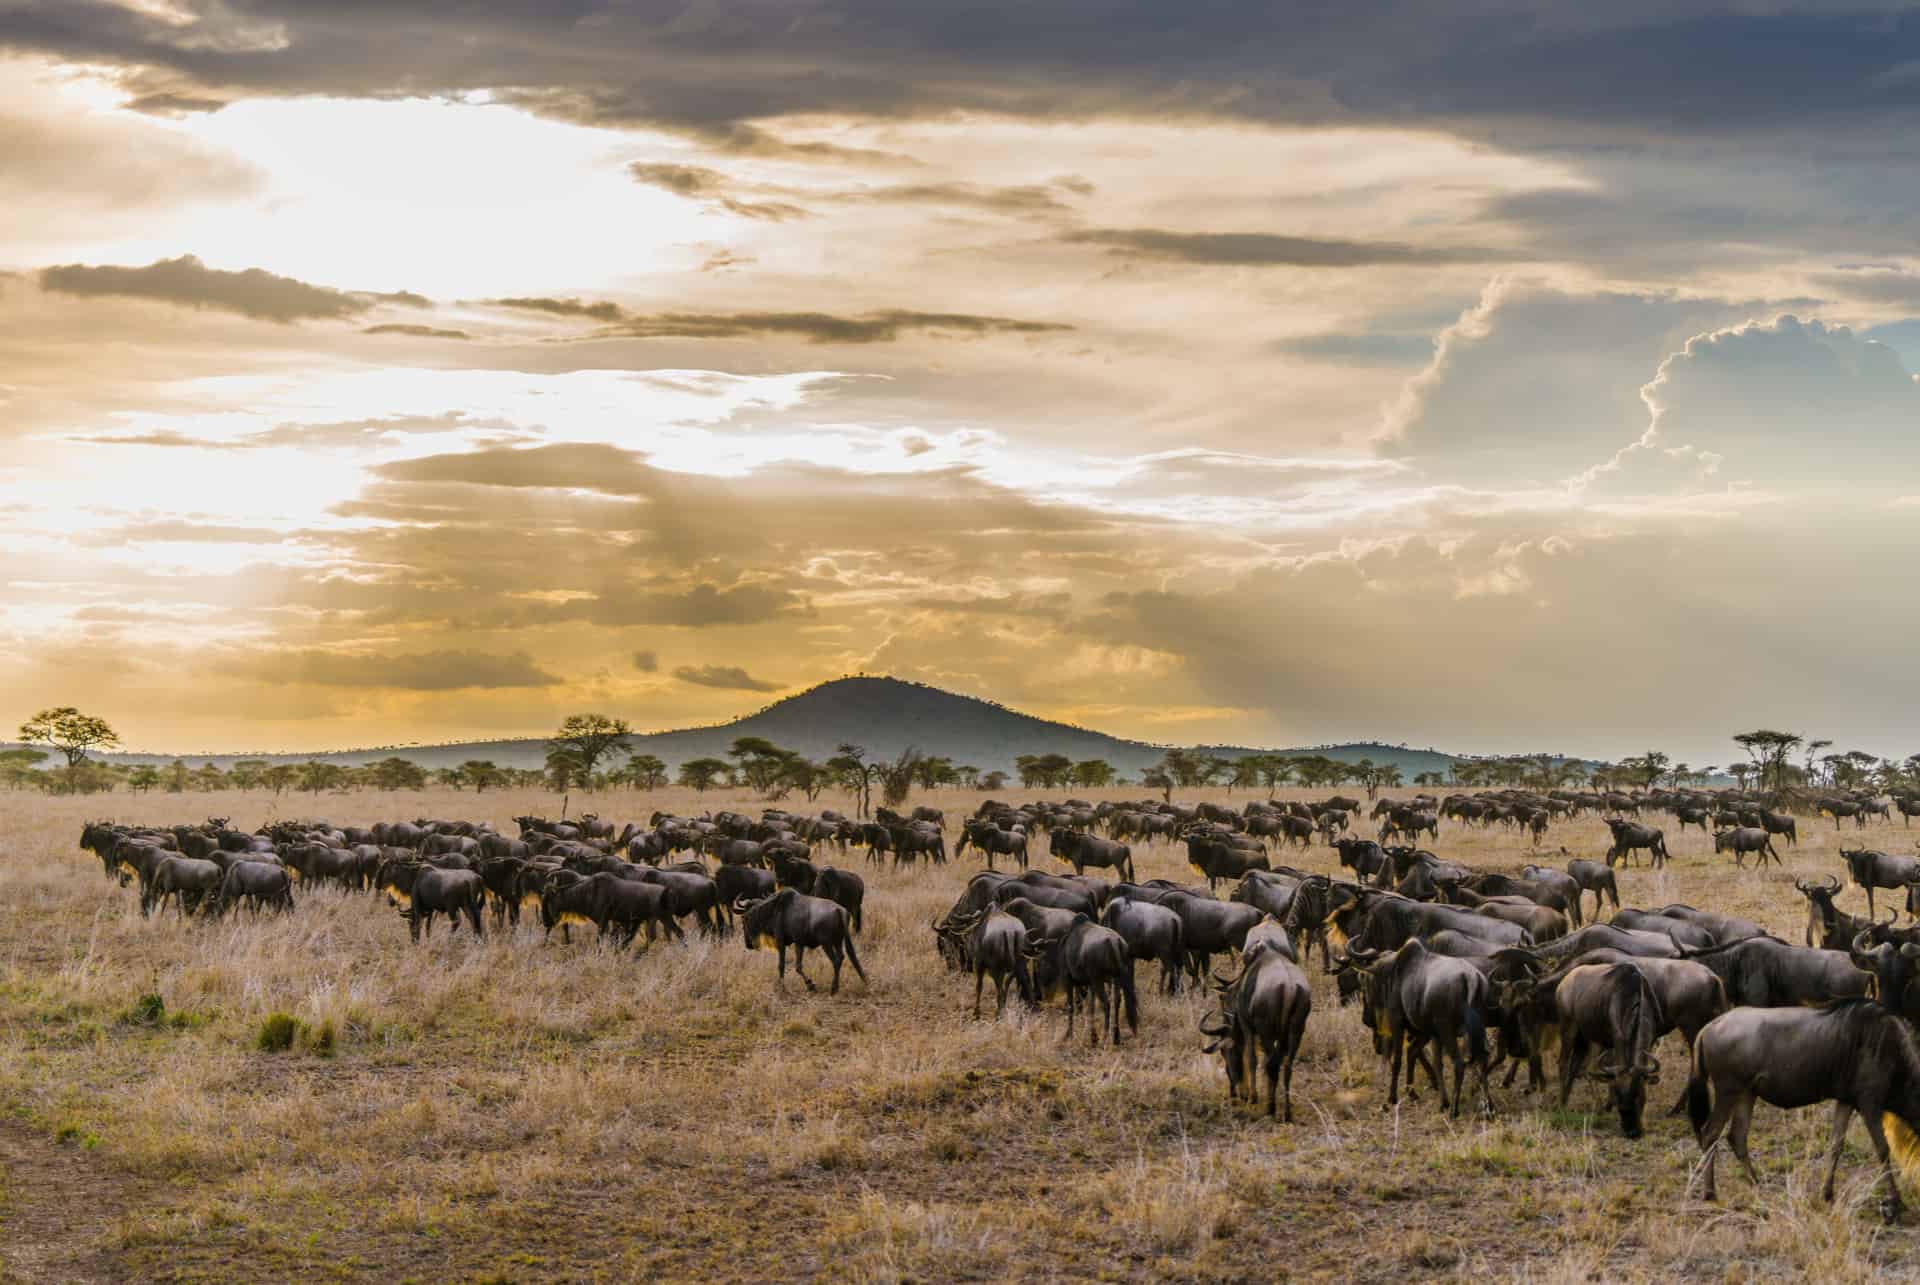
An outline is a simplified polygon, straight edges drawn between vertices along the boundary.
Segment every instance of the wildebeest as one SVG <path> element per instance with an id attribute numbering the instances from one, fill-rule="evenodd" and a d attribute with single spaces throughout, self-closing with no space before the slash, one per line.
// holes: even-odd
<path id="1" fill-rule="evenodd" d="M 1819 884 L 1811 884 L 1796 878 L 1793 886 L 1808 900 L 1808 921 L 1804 938 L 1808 946 L 1828 950 L 1846 950 L 1861 932 L 1888 926 L 1897 918 L 1898 911 L 1890 911 L 1888 919 L 1881 923 L 1840 911 L 1833 901 L 1843 886 L 1839 879 L 1829 876 Z"/>
<path id="2" fill-rule="evenodd" d="M 542 925 L 549 934 L 554 926 L 574 924 L 589 924 L 621 946 L 628 946 L 644 926 L 649 943 L 656 939 L 656 927 L 671 937 L 685 935 L 666 910 L 667 890 L 659 885 L 624 878 L 611 872 L 599 872 L 583 878 L 564 871 L 549 884 L 541 896 Z"/>
<path id="3" fill-rule="evenodd" d="M 1036 959 L 1034 978 L 1036 994 L 1044 999 L 1058 989 L 1065 989 L 1068 1017 L 1065 1039 L 1070 1039 L 1078 1005 L 1085 1003 L 1091 1023 L 1096 1002 L 1102 1014 L 1091 1032 L 1091 1043 L 1098 1045 L 1102 1032 L 1110 1030 L 1112 1043 L 1120 1043 L 1120 1020 L 1123 1003 L 1128 1027 L 1138 1033 L 1138 1003 L 1134 983 L 1132 956 L 1120 934 L 1093 922 L 1086 915 L 1077 915 L 1065 934 L 1029 948 Z"/>
<path id="4" fill-rule="evenodd" d="M 1559 978 L 1552 995 L 1559 1022 L 1561 1108 L 1566 1108 L 1574 1081 L 1591 1050 L 1596 1047 L 1612 1051 L 1611 1100 L 1620 1118 L 1623 1135 L 1629 1138 L 1641 1137 L 1646 1085 L 1657 1080 L 1659 1067 L 1651 1051 L 1665 1024 L 1658 997 L 1646 976 L 1630 963 L 1576 965 Z"/>
<path id="5" fill-rule="evenodd" d="M 1130 848 L 1126 845 L 1078 831 L 1055 829 L 1049 835 L 1049 848 L 1051 855 L 1072 865 L 1076 874 L 1082 874 L 1087 866 L 1114 869 L 1126 882 L 1133 882 L 1135 878 Z"/>
<path id="6" fill-rule="evenodd" d="M 1756 827 L 1739 827 L 1718 832 L 1714 836 L 1714 853 L 1731 852 L 1734 856 L 1737 867 L 1744 867 L 1744 855 L 1750 853 L 1758 854 L 1758 867 L 1764 867 L 1767 858 L 1771 857 L 1776 865 L 1781 864 L 1779 855 L 1772 845 L 1768 830 Z"/>
<path id="7" fill-rule="evenodd" d="M 279 864 L 251 860 L 236 862 L 226 870 L 214 908 L 218 914 L 237 907 L 242 900 L 247 902 L 250 910 L 256 914 L 263 905 L 269 908 L 291 912 L 294 908 L 289 871 Z"/>
<path id="8" fill-rule="evenodd" d="M 1848 869 L 1851 881 L 1866 890 L 1870 919 L 1875 915 L 1874 894 L 1876 888 L 1905 888 L 1907 892 L 1906 910 L 1912 916 L 1920 902 L 1916 898 L 1915 886 L 1920 884 L 1920 858 L 1895 856 L 1872 850 L 1850 850 L 1842 848 L 1840 854 Z"/>
<path id="9" fill-rule="evenodd" d="M 1705 1197 L 1715 1200 L 1717 1145 L 1723 1132 L 1752 1182 L 1758 1181 L 1748 1150 L 1748 1131 L 1756 1099 L 1787 1110 L 1834 1101 L 1823 1199 L 1831 1201 L 1846 1130 L 1855 1111 L 1860 1114 L 1881 1165 L 1885 1189 L 1880 1208 L 1887 1223 L 1898 1221 L 1902 1208 L 1890 1153 L 1897 1150 L 1904 1166 L 1918 1149 L 1914 1131 L 1920 1127 L 1920 1053 L 1912 1026 L 1872 1002 L 1850 1002 L 1823 1008 L 1736 1009 L 1710 1023 L 1695 1043 L 1686 1101 L 1691 1124 L 1706 1158 Z"/>
<path id="10" fill-rule="evenodd" d="M 1597 919 L 1603 907 L 1603 896 L 1617 910 L 1622 908 L 1611 862 L 1604 863 L 1581 859 L 1570 859 L 1567 864 L 1567 872 L 1583 892 L 1592 892 L 1596 898 L 1594 915 Z"/>
<path id="11" fill-rule="evenodd" d="M 1196 983 L 1201 982 L 1213 954 L 1240 950 L 1250 929 L 1264 917 L 1264 912 L 1252 906 L 1233 902 L 1222 902 L 1187 893 L 1175 892 L 1164 896 L 1159 903 L 1179 916 L 1183 927 L 1183 941 L 1190 975 Z"/>
<path id="12" fill-rule="evenodd" d="M 1604 820 L 1613 836 L 1613 842 L 1606 855 L 1607 864 L 1611 866 L 1617 861 L 1628 862 L 1635 851 L 1646 851 L 1653 866 L 1657 868 L 1665 865 L 1669 857 L 1662 830 L 1616 817 L 1609 817 Z"/>
<path id="13" fill-rule="evenodd" d="M 1265 1058 L 1268 1116 L 1276 1115 L 1276 1097 L 1284 1093 L 1283 1120 L 1291 1124 L 1291 1078 L 1312 1006 L 1311 984 L 1296 963 L 1271 944 L 1248 950 L 1237 977 L 1220 983 L 1221 1023 L 1210 1028 L 1203 1020 L 1201 1031 L 1215 1041 L 1207 1051 L 1220 1051 L 1225 1057 L 1230 1100 L 1244 1085 L 1249 1101 L 1258 1104 L 1256 1077 L 1261 1056 Z"/>
<path id="14" fill-rule="evenodd" d="M 1489 1053 L 1485 1017 L 1489 999 L 1487 978 L 1469 961 L 1431 953 L 1415 938 L 1389 954 L 1351 947 L 1340 962 L 1360 969 L 1365 975 L 1363 1015 L 1391 1056 L 1389 1106 L 1397 1105 L 1402 1056 L 1417 1061 L 1428 1042 L 1434 1043 L 1454 1068 L 1451 1115 L 1458 1116 L 1466 1067 L 1470 1064 L 1478 1071 L 1485 1112 L 1492 1113 L 1488 1076 Z M 1449 1106 L 1445 1083 L 1435 1075 L 1443 1110 Z M 1407 1080 L 1412 1093 L 1411 1064 Z"/>
<path id="15" fill-rule="evenodd" d="M 777 983 L 785 979 L 787 947 L 794 947 L 794 969 L 811 992 L 818 988 L 803 971 L 804 950 L 815 947 L 825 953 L 834 967 L 829 994 L 837 994 L 843 961 L 851 964 L 864 984 L 868 981 L 851 937 L 851 917 L 845 907 L 826 899 L 809 896 L 788 887 L 757 903 L 735 903 L 734 913 L 742 919 L 743 943 L 749 951 L 771 944 L 778 958 Z"/>
<path id="16" fill-rule="evenodd" d="M 1151 959 L 1159 962 L 1163 989 L 1170 994 L 1178 992 L 1180 978 L 1185 966 L 1185 938 L 1183 921 L 1177 912 L 1163 905 L 1116 895 L 1102 910 L 1099 922 L 1120 934 L 1134 959 Z"/>
<path id="17" fill-rule="evenodd" d="M 225 873 L 216 861 L 181 857 L 165 857 L 157 863 L 143 899 L 142 910 L 143 915 L 154 909 L 164 910 L 167 899 L 173 897 L 182 916 L 197 912 L 211 898 L 217 898 Z"/>
<path id="18" fill-rule="evenodd" d="M 1269 870 L 1270 864 L 1264 852 L 1257 848 L 1243 848 L 1216 834 L 1192 833 L 1185 836 L 1190 866 L 1206 878 L 1210 889 L 1215 888 L 1220 880 L 1239 880 L 1253 870 Z"/>
<path id="19" fill-rule="evenodd" d="M 1005 1013 L 1009 984 L 1014 986 L 1022 1003 L 1031 1006 L 1036 1000 L 1028 963 L 1029 939 L 1025 926 L 1015 917 L 995 908 L 981 914 L 969 933 L 968 955 L 976 983 L 972 1016 L 979 1019 L 983 982 L 990 976 L 996 988 L 996 1016 Z"/>
<path id="20" fill-rule="evenodd" d="M 1867 996 L 1871 976 L 1857 968 L 1848 956 L 1829 951 L 1794 946 L 1770 937 L 1757 937 L 1702 949 L 1689 949 L 1682 954 L 1707 966 L 1723 981 L 1731 1004 L 1758 1007 L 1778 1007 L 1821 1003 Z"/>
<path id="21" fill-rule="evenodd" d="M 484 884 L 479 874 L 473 870 L 443 869 L 414 861 L 390 861 L 383 863 L 376 876 L 376 886 L 399 906 L 408 923 L 411 940 L 419 942 L 423 933 L 430 937 L 431 923 L 436 914 L 446 914 L 456 932 L 463 916 L 468 920 L 476 937 L 483 934 L 481 915 L 485 896 Z"/>

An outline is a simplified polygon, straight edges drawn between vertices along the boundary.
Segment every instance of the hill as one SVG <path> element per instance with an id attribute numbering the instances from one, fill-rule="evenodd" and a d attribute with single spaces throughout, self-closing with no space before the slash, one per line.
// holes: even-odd
<path id="1" fill-rule="evenodd" d="M 697 757 L 720 757 L 737 737 L 758 736 L 817 760 L 830 756 L 843 742 L 863 745 L 871 758 L 891 758 L 911 745 L 981 769 L 1011 771 L 1017 755 L 1059 753 L 1076 760 L 1103 758 L 1131 779 L 1160 759 L 1167 746 L 1122 738 L 1022 713 L 992 702 L 887 677 L 849 677 L 827 682 L 728 723 L 634 736 L 633 752 L 656 755 L 671 767 Z M 545 740 L 530 738 L 427 746 L 382 747 L 304 755 L 193 754 L 112 754 L 104 757 L 124 764 L 165 763 L 182 756 L 195 765 L 210 761 L 224 768 L 239 758 L 258 758 L 273 762 L 328 761 L 358 765 L 396 754 L 433 769 L 486 758 L 502 766 L 539 767 L 545 758 Z M 1349 761 L 1365 757 L 1399 766 L 1408 780 L 1423 771 L 1444 771 L 1458 756 L 1372 742 L 1282 749 L 1224 745 L 1196 746 L 1199 751 L 1229 757 L 1259 752 L 1312 753 Z"/>

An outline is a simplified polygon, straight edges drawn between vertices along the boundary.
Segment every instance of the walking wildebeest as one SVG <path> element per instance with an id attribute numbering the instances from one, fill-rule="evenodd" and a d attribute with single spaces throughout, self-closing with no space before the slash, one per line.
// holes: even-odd
<path id="1" fill-rule="evenodd" d="M 1904 1166 L 1920 1149 L 1914 1134 L 1920 1127 L 1920 1053 L 1912 1026 L 1874 1002 L 1856 1001 L 1822 1008 L 1736 1009 L 1710 1023 L 1696 1040 L 1686 1098 L 1689 1118 L 1706 1158 L 1705 1198 L 1716 1199 L 1717 1145 L 1723 1132 L 1752 1182 L 1759 1182 L 1748 1151 L 1748 1132 L 1756 1099 L 1788 1110 L 1830 1101 L 1835 1103 L 1822 1199 L 1831 1202 L 1846 1129 L 1855 1111 L 1860 1114 L 1883 1171 L 1882 1215 L 1889 1224 L 1898 1221 L 1903 1208 L 1894 1174 L 1892 1152 L 1897 1150 Z"/>

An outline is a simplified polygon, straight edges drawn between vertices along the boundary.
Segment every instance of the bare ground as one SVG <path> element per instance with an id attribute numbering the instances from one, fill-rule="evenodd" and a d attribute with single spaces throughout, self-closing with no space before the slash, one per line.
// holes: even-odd
<path id="1" fill-rule="evenodd" d="M 20 1280 L 379 1278 L 391 1281 L 582 1279 L 1270 1279 L 1284 1275 L 1370 1280 L 1482 1277 L 1529 1280 L 1805 1277 L 1839 1280 L 1920 1274 L 1914 1233 L 1872 1220 L 1864 1141 L 1855 1130 L 1839 1209 L 1814 1201 L 1824 1113 L 1759 1112 L 1753 1134 L 1761 1188 L 1724 1168 L 1721 1207 L 1685 1197 L 1696 1150 L 1683 1122 L 1653 1113 L 1647 1138 L 1625 1142 L 1591 1086 L 1577 1088 L 1570 1112 L 1496 1086 L 1497 1119 L 1448 1121 L 1428 1096 L 1384 1114 L 1384 1076 L 1357 1021 L 1320 977 L 1290 1128 L 1226 1102 L 1219 1064 L 1199 1051 L 1200 999 L 1159 997 L 1144 965 L 1142 1035 L 1117 1049 L 1061 1043 L 1061 1013 L 971 1022 L 971 987 L 939 967 L 926 926 L 978 865 L 868 874 L 867 988 L 849 974 L 838 998 L 773 983 L 773 959 L 730 942 L 661 946 L 637 958 L 589 944 L 542 943 L 535 927 L 410 947 L 398 916 L 368 896 L 306 891 L 292 920 L 147 921 L 75 843 L 83 815 L 157 821 L 320 813 L 341 824 L 426 814 L 505 818 L 553 806 L 541 795 L 119 796 L 107 802 L 0 796 L 0 1108 L 0 1261 Z M 1687 901 L 1751 915 L 1798 941 L 1805 914 L 1790 877 L 1835 872 L 1841 834 L 1816 821 L 1783 872 L 1736 872 L 1696 833 L 1674 840 L 1674 866 L 1622 875 L 1629 904 Z M 1446 827 L 1440 853 L 1499 869 L 1529 859 L 1523 839 Z M 600 799 L 608 816 L 748 802 L 670 791 Z M 262 1018 L 284 1010 L 308 1033 L 287 1053 L 254 1047 Z M 1549 844 L 1595 855 L 1604 831 L 1592 819 L 1558 828 Z M 1157 845 L 1140 860 L 1141 876 L 1189 877 L 1173 850 Z M 1685 1056 L 1670 1038 L 1657 1108 L 1679 1093 Z M 1318 848 L 1294 863 L 1330 870 L 1332 853 Z M 1869 838 L 1904 850 L 1908 836 L 1876 827 Z M 978 796 L 936 797 L 955 816 Z"/>

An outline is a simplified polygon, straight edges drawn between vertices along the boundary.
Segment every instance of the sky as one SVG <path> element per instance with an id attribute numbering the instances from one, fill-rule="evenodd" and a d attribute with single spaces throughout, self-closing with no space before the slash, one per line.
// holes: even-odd
<path id="1" fill-rule="evenodd" d="M 1698 766 L 1730 762 L 1732 732 L 1777 725 L 1885 756 L 1915 752 L 1912 553 L 1920 539 L 1920 6 L 1671 0 L 1294 3 L 521 0 L 0 0 L 0 711 L 73 703 L 110 718 L 130 748 L 303 750 L 540 734 L 574 711 L 602 710 L 649 729 L 718 721 L 843 673 L 889 673 L 1150 741 L 1299 745 L 1368 738 L 1468 752 L 1674 753 Z"/>

